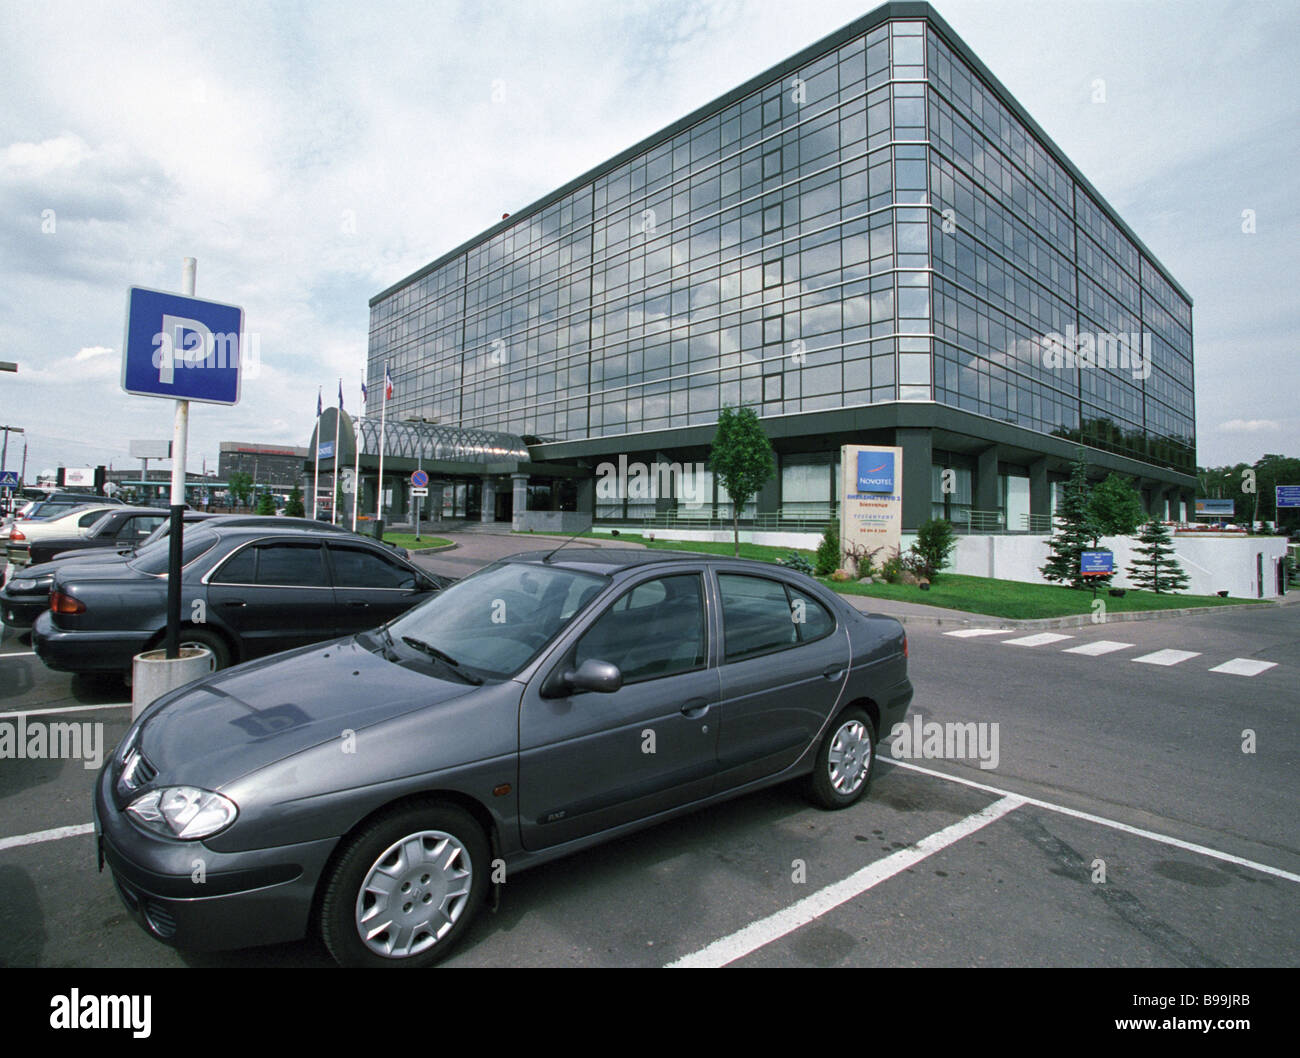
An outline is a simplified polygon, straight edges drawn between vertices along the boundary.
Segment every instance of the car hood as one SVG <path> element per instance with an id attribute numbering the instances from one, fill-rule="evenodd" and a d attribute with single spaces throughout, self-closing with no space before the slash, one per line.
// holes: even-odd
<path id="1" fill-rule="evenodd" d="M 139 745 L 147 761 L 158 771 L 158 784 L 181 783 L 215 790 L 278 760 L 414 710 L 452 700 L 478 688 L 470 684 L 432 677 L 422 665 L 417 671 L 363 648 L 354 638 L 301 648 L 210 675 L 170 696 L 147 713 L 140 730 Z"/>

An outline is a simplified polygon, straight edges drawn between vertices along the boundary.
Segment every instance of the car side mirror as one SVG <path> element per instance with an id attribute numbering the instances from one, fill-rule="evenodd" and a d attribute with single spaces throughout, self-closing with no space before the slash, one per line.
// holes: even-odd
<path id="1" fill-rule="evenodd" d="M 566 671 L 563 676 L 563 681 L 571 689 L 577 691 L 589 691 L 601 693 L 612 693 L 617 691 L 624 685 L 621 670 L 614 664 L 596 659 L 586 659 L 576 671 Z"/>

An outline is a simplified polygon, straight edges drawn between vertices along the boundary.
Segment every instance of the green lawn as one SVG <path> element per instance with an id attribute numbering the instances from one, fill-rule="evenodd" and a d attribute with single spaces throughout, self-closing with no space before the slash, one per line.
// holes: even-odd
<path id="1" fill-rule="evenodd" d="M 418 541 L 413 533 L 385 533 L 384 538 L 385 542 L 403 547 L 409 550 L 418 550 L 446 546 L 452 542 L 443 538 L 422 533 Z"/>
<path id="2" fill-rule="evenodd" d="M 817 578 L 837 592 L 927 605 L 1016 620 L 1027 620 L 1093 613 L 1093 592 L 1054 586 L 945 573 L 926 592 L 917 587 L 884 583 L 833 582 L 826 578 Z M 1232 605 L 1263 600 L 1152 593 L 1130 589 L 1121 597 L 1111 597 L 1102 589 L 1095 598 L 1104 601 L 1108 613 Z M 691 551 L 727 555 L 733 554 L 733 544 L 659 539 L 651 541 L 641 535 L 621 532 L 616 539 L 656 549 Z M 740 542 L 741 557 L 773 562 L 789 554 L 791 549 Z M 581 536 L 610 539 L 610 533 L 587 533 Z M 812 562 L 813 551 L 798 551 Z"/>

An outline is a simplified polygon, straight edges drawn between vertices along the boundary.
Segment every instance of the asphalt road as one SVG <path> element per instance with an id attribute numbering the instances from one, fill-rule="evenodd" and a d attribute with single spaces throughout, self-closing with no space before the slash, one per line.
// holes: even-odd
<path id="1" fill-rule="evenodd" d="M 832 814 L 811 807 L 793 786 L 771 789 L 507 879 L 499 912 L 484 914 L 447 966 L 660 966 L 673 963 L 785 966 L 1293 966 L 1300 962 L 1300 820 L 1297 662 L 1300 657 L 1300 606 L 1060 630 L 1061 639 L 1015 644 L 1032 634 L 1010 630 L 965 637 L 947 626 L 908 624 L 914 706 L 923 722 L 997 725 L 997 767 L 983 769 L 973 749 L 963 760 L 912 754 L 897 762 L 884 744 L 868 799 Z M 92 772 L 79 760 L 0 760 L 0 966 L 322 966 L 329 960 L 317 941 L 217 954 L 179 953 L 150 939 L 125 915 L 107 875 L 96 874 L 91 836 L 43 833 L 88 824 Z M 120 682 L 76 679 L 47 671 L 11 633 L 0 638 L 0 723 L 18 711 L 85 710 L 44 716 L 102 724 L 103 752 L 111 751 L 127 727 L 129 708 L 85 708 L 129 700 Z M 432 569 L 461 574 L 520 547 L 517 538 L 473 536 L 460 549 L 420 559 Z M 1253 677 L 1210 670 L 1236 658 L 1276 663 Z M 1193 654 L 1167 666 L 1136 660 L 1163 651 Z"/>

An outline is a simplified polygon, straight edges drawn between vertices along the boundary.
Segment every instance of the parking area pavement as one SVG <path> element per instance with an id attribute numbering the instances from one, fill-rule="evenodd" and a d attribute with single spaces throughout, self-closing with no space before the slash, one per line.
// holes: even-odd
<path id="1" fill-rule="evenodd" d="M 1011 628 L 973 636 L 936 624 L 909 626 L 910 671 L 917 692 L 907 722 L 978 731 L 963 753 L 930 753 L 920 737 L 900 753 L 902 734 L 886 732 L 869 797 L 838 813 L 813 808 L 794 783 L 770 788 L 506 879 L 499 911 L 481 916 L 447 966 L 1293 966 L 1300 963 L 1300 799 L 1294 779 L 1300 758 L 1296 658 L 1300 656 L 1300 607 L 1075 628 L 1047 640 Z M 149 939 L 122 909 L 108 874 L 97 873 L 89 824 L 93 770 L 84 759 L 4 759 L 0 761 L 0 966 L 286 967 L 330 965 L 319 940 L 221 953 L 178 952 Z M 129 724 L 129 691 L 117 680 L 85 680 L 47 671 L 20 636 L 0 635 L 0 723 L 61 721 L 99 725 L 102 753 L 112 751 Z M 517 537 L 467 533 L 461 548 L 419 559 L 437 571 L 464 573 L 520 547 Z M 1167 650 L 1186 654 L 1167 666 L 1139 660 Z M 1264 664 L 1253 675 L 1223 669 L 1234 660 Z"/>

